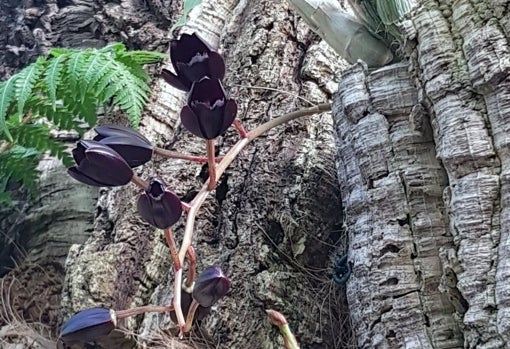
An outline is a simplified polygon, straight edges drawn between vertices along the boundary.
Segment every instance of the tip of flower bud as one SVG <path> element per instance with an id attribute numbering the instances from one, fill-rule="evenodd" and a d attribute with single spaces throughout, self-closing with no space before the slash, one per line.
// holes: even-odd
<path id="1" fill-rule="evenodd" d="M 279 327 L 286 325 L 287 325 L 287 321 L 285 317 L 279 312 L 271 309 L 267 309 L 266 312 L 268 316 L 271 323 Z"/>

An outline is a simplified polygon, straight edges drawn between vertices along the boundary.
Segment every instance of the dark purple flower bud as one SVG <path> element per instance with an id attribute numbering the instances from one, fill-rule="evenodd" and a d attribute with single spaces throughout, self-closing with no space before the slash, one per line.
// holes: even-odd
<path id="1" fill-rule="evenodd" d="M 178 221 L 182 213 L 182 207 L 180 199 L 171 191 L 167 189 L 165 184 L 161 178 L 155 177 L 150 180 L 148 189 L 140 195 L 137 205 L 139 213 L 145 221 L 160 229 L 167 229 Z"/>
<path id="2" fill-rule="evenodd" d="M 133 171 L 125 160 L 113 149 L 97 141 L 87 141 L 83 140 L 78 142 L 77 146 L 72 152 L 75 161 L 77 165 L 68 169 L 68 173 L 75 179 L 83 183 L 94 186 L 118 186 L 128 184 L 133 176 Z"/>
<path id="3" fill-rule="evenodd" d="M 196 136 L 207 139 L 213 139 L 224 133 L 233 122 L 237 112 L 237 103 L 232 99 L 228 99 L 220 81 L 216 79 L 205 78 L 193 84 L 192 89 L 188 97 L 187 105 L 182 108 L 181 113 L 181 121 L 183 126 Z"/>
<path id="4" fill-rule="evenodd" d="M 62 344 L 69 346 L 76 343 L 93 341 L 109 334 L 116 326 L 116 316 L 114 311 L 104 308 L 97 307 L 84 310 L 75 314 L 62 325 L 61 331 L 59 339 L 60 348 Z"/>
<path id="5" fill-rule="evenodd" d="M 230 285 L 230 281 L 219 267 L 215 266 L 210 266 L 203 271 L 196 280 L 193 289 L 192 296 L 202 307 L 210 307 L 214 304 L 228 292 Z"/>
<path id="6" fill-rule="evenodd" d="M 142 135 L 138 132 L 130 128 L 116 125 L 105 125 L 94 128 L 98 135 L 93 139 L 103 144 L 107 145 L 121 155 L 132 168 L 142 165 L 149 161 L 152 157 L 153 153 L 153 147 L 147 138 Z"/>
<path id="7" fill-rule="evenodd" d="M 162 69 L 162 76 L 166 82 L 174 87 L 184 91 L 189 91 L 194 81 L 199 81 L 204 77 L 209 77 L 213 79 L 223 79 L 225 72 L 225 65 L 223 59 L 220 54 L 213 50 L 195 33 L 191 34 L 182 34 L 180 39 L 170 41 L 170 58 L 176 74 L 173 73 L 166 69 Z"/>

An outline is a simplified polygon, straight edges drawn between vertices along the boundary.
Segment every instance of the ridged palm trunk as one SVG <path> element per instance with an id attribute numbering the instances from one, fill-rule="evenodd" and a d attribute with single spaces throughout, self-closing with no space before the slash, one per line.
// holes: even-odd
<path id="1" fill-rule="evenodd" d="M 361 64 L 355 65 L 342 77 L 334 105 L 334 115 L 338 145 L 338 171 L 349 241 L 349 259 L 353 264 L 353 272 L 347 285 L 347 297 L 359 348 L 508 348 L 510 344 L 510 227 L 509 223 L 510 119 L 510 54 L 509 50 L 510 12 L 507 1 L 437 1 L 425 0 L 405 24 L 409 40 L 410 59 L 369 73 Z"/>
<path id="2" fill-rule="evenodd" d="M 191 339 L 182 342 L 195 347 L 241 348 L 280 348 L 283 342 L 277 329 L 268 322 L 265 309 L 274 308 L 286 315 L 303 348 L 340 348 L 349 329 L 342 303 L 342 290 L 331 282 L 331 261 L 343 242 L 340 231 L 342 214 L 334 162 L 334 141 L 331 115 L 324 114 L 293 122 L 272 130 L 253 142 L 220 180 L 219 186 L 206 202 L 198 217 L 194 239 L 199 271 L 209 264 L 220 264 L 232 281 L 231 292 L 193 332 Z M 267 0 L 245 1 L 223 0 L 207 0 L 193 13 L 184 31 L 195 31 L 223 52 L 227 66 L 225 85 L 239 105 L 239 119 L 247 129 L 288 112 L 328 101 L 337 85 L 341 62 L 284 3 Z M 66 264 L 60 315 L 66 318 L 74 312 L 95 305 L 124 309 L 147 304 L 168 304 L 172 298 L 173 272 L 163 234 L 142 221 L 136 212 L 137 187 L 129 186 L 124 188 L 102 189 L 97 202 L 94 226 L 87 243 L 72 245 Z M 126 0 L 113 2 L 97 1 L 48 1 L 35 11 L 20 7 L 15 11 L 38 14 L 22 33 L 35 38 L 31 30 L 39 28 L 39 44 L 28 48 L 45 51 L 52 46 L 101 46 L 110 41 L 124 41 L 132 48 L 157 49 L 163 52 L 167 49 L 169 28 L 182 11 L 182 1 L 144 1 Z M 155 78 L 152 96 L 139 130 L 160 146 L 190 154 L 205 154 L 205 142 L 194 137 L 180 126 L 179 111 L 185 101 L 185 95 Z M 120 324 L 134 336 L 116 332 L 100 343 L 103 348 L 171 347 L 175 332 L 168 315 L 146 314 Z M 207 178 L 205 166 L 174 160 L 158 159 L 136 171 L 144 178 L 160 174 L 184 201 L 190 201 Z M 218 141 L 220 155 L 239 138 L 233 129 Z M 106 117 L 102 122 L 128 124 L 120 115 Z M 173 228 L 179 241 L 182 235 L 184 219 Z M 58 205 L 68 207 L 74 204 L 62 198 Z M 78 228 L 64 231 L 69 235 L 84 232 Z M 5 62 L 16 63 L 10 52 Z"/>

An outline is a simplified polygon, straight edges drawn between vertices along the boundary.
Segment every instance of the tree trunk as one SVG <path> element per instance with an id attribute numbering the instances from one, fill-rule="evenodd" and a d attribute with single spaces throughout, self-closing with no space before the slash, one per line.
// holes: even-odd
<path id="1" fill-rule="evenodd" d="M 220 264 L 232 281 L 232 291 L 212 312 L 208 318 L 195 326 L 191 338 L 183 342 L 193 347 L 244 348 L 281 348 L 283 343 L 278 331 L 266 319 L 265 309 L 273 308 L 285 314 L 303 348 L 333 348 L 348 344 L 350 332 L 343 301 L 343 291 L 331 282 L 331 259 L 344 248 L 345 240 L 341 232 L 342 213 L 338 187 L 335 176 L 333 127 L 330 115 L 318 115 L 276 128 L 255 141 L 245 150 L 222 178 L 218 188 L 205 203 L 198 217 L 193 241 L 199 260 L 199 271 L 209 264 Z M 344 65 L 334 53 L 313 34 L 285 3 L 268 0 L 245 1 L 223 0 L 207 0 L 197 7 L 183 31 L 195 31 L 223 52 L 227 66 L 226 86 L 239 105 L 238 119 L 249 129 L 282 114 L 330 99 Z M 147 304 L 165 305 L 171 302 L 173 275 L 168 251 L 161 232 L 142 222 L 135 209 L 138 190 L 133 187 L 100 190 L 93 230 L 87 243 L 72 245 L 67 261 L 61 307 L 63 319 L 77 311 L 95 305 L 124 309 Z M 46 18 L 38 17 L 29 29 L 40 26 L 44 29 L 43 43 L 33 47 L 43 51 L 52 46 L 99 46 L 110 41 L 126 41 L 129 47 L 166 50 L 168 29 L 178 16 L 183 2 L 122 0 L 119 4 L 102 1 L 48 1 L 40 9 Z M 153 88 L 153 94 L 140 127 L 141 132 L 157 144 L 178 151 L 195 154 L 205 153 L 205 144 L 181 128 L 178 114 L 186 96 L 156 78 Z M 105 348 L 161 347 L 174 345 L 175 327 L 167 315 L 147 314 L 121 324 L 132 336 L 117 331 L 99 344 Z M 177 160 L 158 159 L 137 172 L 144 178 L 157 174 L 162 176 L 184 201 L 190 201 L 207 178 L 206 167 Z M 231 129 L 220 141 L 220 155 L 237 140 L 238 135 Z M 179 241 L 184 229 L 182 219 L 174 228 Z M 102 122 L 127 123 L 125 119 L 116 116 Z"/>
<path id="2" fill-rule="evenodd" d="M 353 264 L 353 271 L 347 287 L 347 296 L 359 348 L 505 348 L 509 347 L 510 307 L 509 279 L 510 275 L 508 210 L 509 132 L 510 70 L 509 40 L 510 14 L 506 1 L 476 2 L 465 0 L 441 2 L 425 0 L 406 23 L 411 49 L 410 60 L 370 72 L 361 64 L 355 65 L 342 77 L 334 105 L 334 115 L 338 145 L 338 171 L 349 239 L 349 259 Z"/>

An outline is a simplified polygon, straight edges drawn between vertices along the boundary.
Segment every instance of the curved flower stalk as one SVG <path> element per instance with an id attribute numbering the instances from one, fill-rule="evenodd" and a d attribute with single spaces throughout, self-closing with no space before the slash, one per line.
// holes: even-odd
<path id="1" fill-rule="evenodd" d="M 204 312 L 212 307 L 216 302 L 227 294 L 230 288 L 230 280 L 225 275 L 220 267 L 216 266 L 209 266 L 201 273 L 195 282 L 192 293 L 192 301 L 188 311 L 184 332 L 186 333 L 190 331 L 197 310 Z"/>
<path id="2" fill-rule="evenodd" d="M 185 154 L 160 148 L 152 145 L 150 141 L 136 130 L 128 127 L 116 125 L 102 125 L 94 129 L 97 134 L 94 138 L 94 140 L 106 145 L 113 149 L 121 155 L 132 168 L 142 165 L 151 160 L 154 154 L 169 158 L 182 159 L 200 163 L 207 162 L 207 158 Z"/>
<path id="3" fill-rule="evenodd" d="M 354 63 L 359 59 L 365 61 L 369 67 L 378 67 L 383 66 L 391 62 L 393 58 L 392 52 L 381 39 L 374 36 L 366 26 L 344 12 L 340 6 L 337 0 L 288 0 L 296 10 L 312 29 L 323 39 L 340 55 L 350 63 Z"/>
<path id="4" fill-rule="evenodd" d="M 133 179 L 134 174 L 128 163 L 114 150 L 108 146 L 96 141 L 87 141 L 83 140 L 78 142 L 77 146 L 72 152 L 76 165 L 68 169 L 68 173 L 75 179 L 88 185 L 95 186 L 120 186 L 128 183 Z"/>
<path id="5" fill-rule="evenodd" d="M 187 103 L 181 110 L 182 124 L 193 134 L 207 140 L 207 159 L 210 177 L 190 203 L 184 203 L 168 188 L 161 178 L 155 176 L 147 183 L 136 176 L 132 169 L 151 160 L 154 154 L 196 161 L 205 159 L 176 153 L 155 147 L 146 138 L 136 131 L 122 126 L 105 125 L 96 128 L 97 135 L 93 141 L 80 141 L 72 153 L 77 164 L 68 170 L 70 175 L 84 183 L 96 186 L 119 186 L 132 181 L 144 189 L 138 199 L 137 207 L 142 218 L 157 228 L 164 230 L 174 265 L 174 292 L 172 305 L 164 307 L 147 306 L 113 312 L 103 308 L 94 308 L 78 313 L 64 324 L 59 342 L 62 346 L 82 342 L 92 341 L 111 332 L 115 328 L 116 319 L 152 311 L 167 312 L 175 318 L 180 330 L 180 336 L 190 331 L 193 320 L 205 316 L 213 305 L 229 291 L 230 281 L 219 267 L 213 266 L 205 269 L 195 281 L 196 261 L 192 240 L 196 216 L 205 199 L 215 187 L 217 179 L 248 144 L 267 130 L 300 117 L 330 110 L 330 104 L 323 104 L 291 113 L 269 121 L 247 132 L 238 121 L 234 125 L 242 137 L 223 157 L 216 166 L 214 139 L 223 133 L 234 123 L 237 112 L 237 103 L 228 97 L 221 83 L 225 70 L 223 59 L 195 34 L 185 35 L 171 45 L 172 59 L 176 74 L 166 71 L 162 71 L 166 81 L 178 88 L 189 91 Z M 181 245 L 179 249 L 175 243 L 171 226 L 179 220 L 184 209 L 188 213 Z M 187 255 L 189 264 L 187 281 L 182 285 L 183 264 Z"/>
<path id="6" fill-rule="evenodd" d="M 191 89 L 193 82 L 200 81 L 203 77 L 208 77 L 212 79 L 223 79 L 225 72 L 225 64 L 221 55 L 217 52 L 212 50 L 207 43 L 200 38 L 196 33 L 190 34 L 182 34 L 180 39 L 170 41 L 170 58 L 176 74 L 166 69 L 162 69 L 162 76 L 167 83 L 180 90 L 187 91 Z"/>
<path id="7" fill-rule="evenodd" d="M 186 292 L 183 288 L 183 292 L 181 294 L 181 307 L 184 314 L 189 314 L 190 308 L 192 304 L 193 300 L 191 293 Z M 198 321 L 202 320 L 210 314 L 211 308 L 212 307 L 206 308 L 202 306 L 198 306 L 194 314 L 193 321 L 198 320 Z M 171 319 L 176 323 L 178 322 L 175 311 L 171 311 L 170 314 Z"/>

